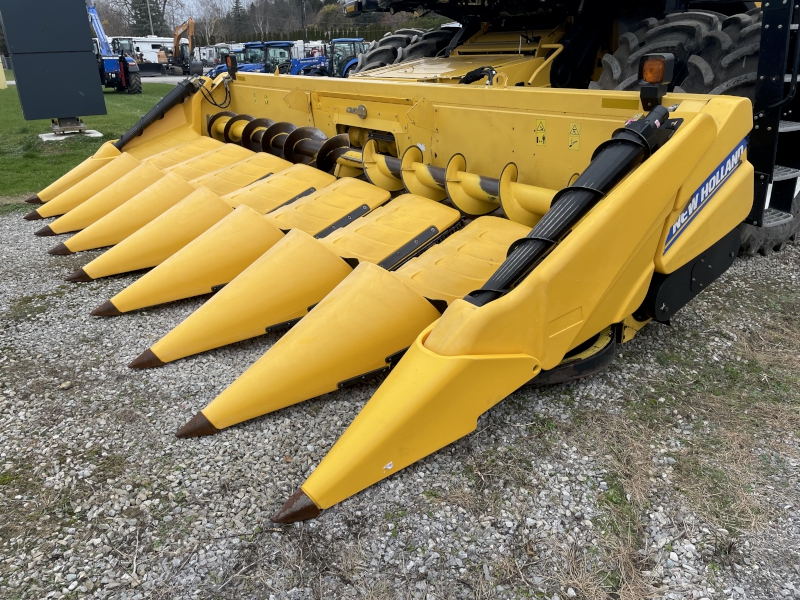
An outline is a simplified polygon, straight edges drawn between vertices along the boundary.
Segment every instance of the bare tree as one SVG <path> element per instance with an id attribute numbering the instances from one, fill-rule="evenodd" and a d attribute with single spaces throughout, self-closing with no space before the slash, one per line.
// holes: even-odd
<path id="1" fill-rule="evenodd" d="M 266 1 L 252 3 L 249 10 L 254 32 L 258 34 L 259 39 L 263 40 L 267 40 L 267 35 L 272 29 L 270 22 L 270 6 Z"/>
<path id="2" fill-rule="evenodd" d="M 196 30 L 205 44 L 222 41 L 227 33 L 225 29 L 225 17 L 230 8 L 230 0 L 198 0 L 194 5 Z"/>

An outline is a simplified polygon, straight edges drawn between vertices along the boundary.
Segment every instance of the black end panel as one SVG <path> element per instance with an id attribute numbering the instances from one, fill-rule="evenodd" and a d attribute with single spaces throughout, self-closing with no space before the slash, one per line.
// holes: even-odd
<path id="1" fill-rule="evenodd" d="M 706 288 L 732 265 L 737 255 L 741 241 L 738 226 L 721 239 L 704 253 L 669 275 L 656 273 L 652 280 L 645 300 L 635 314 L 636 317 L 650 318 L 663 323 L 668 323 L 675 313 Z"/>

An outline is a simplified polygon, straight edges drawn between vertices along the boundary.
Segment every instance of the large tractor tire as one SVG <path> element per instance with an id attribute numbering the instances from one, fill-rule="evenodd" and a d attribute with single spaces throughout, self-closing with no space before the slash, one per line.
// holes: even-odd
<path id="1" fill-rule="evenodd" d="M 672 53 L 675 57 L 675 66 L 678 77 L 684 71 L 689 58 L 702 50 L 710 33 L 721 31 L 724 15 L 703 11 L 691 11 L 669 15 L 661 21 L 651 18 L 641 21 L 635 31 L 622 34 L 619 39 L 619 46 L 615 53 L 605 55 L 602 59 L 604 70 L 598 81 L 590 84 L 590 88 L 603 89 L 632 90 L 638 89 L 638 66 L 640 57 L 644 54 L 662 52 Z"/>
<path id="2" fill-rule="evenodd" d="M 638 64 L 640 56 L 653 52 L 671 52 L 676 56 L 676 62 L 677 92 L 736 95 L 754 100 L 761 35 L 761 10 L 755 9 L 746 13 L 730 16 L 704 11 L 694 11 L 666 16 L 665 20 L 648 19 L 640 23 L 635 32 L 626 33 L 619 37 L 619 50 L 602 58 L 604 70 L 599 80 L 589 86 L 596 89 L 638 90 Z M 747 255 L 762 254 L 767 255 L 784 248 L 787 243 L 796 240 L 800 231 L 800 194 L 794 199 L 792 208 L 793 220 L 786 224 L 774 227 L 760 228 L 745 224 L 740 226 L 742 238 L 740 252 Z"/>
<path id="3" fill-rule="evenodd" d="M 420 58 L 436 57 L 449 44 L 457 30 L 444 29 L 440 29 L 427 32 L 423 34 L 414 42 L 403 48 L 398 50 L 398 56 L 395 62 L 399 63 Z"/>
<path id="4" fill-rule="evenodd" d="M 140 73 L 135 72 L 128 74 L 128 79 L 127 86 L 126 90 L 128 94 L 142 94 L 142 83 Z"/>
<path id="5" fill-rule="evenodd" d="M 372 45 L 367 52 L 359 55 L 359 60 L 354 72 L 362 72 L 386 66 L 420 58 L 434 57 L 446 47 L 458 30 L 451 27 L 426 31 L 417 29 L 402 29 L 388 34 Z"/>

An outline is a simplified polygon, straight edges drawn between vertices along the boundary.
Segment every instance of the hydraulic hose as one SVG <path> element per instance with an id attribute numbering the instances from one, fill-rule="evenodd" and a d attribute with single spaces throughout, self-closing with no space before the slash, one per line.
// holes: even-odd
<path id="1" fill-rule="evenodd" d="M 143 133 L 145 129 L 161 118 L 171 109 L 196 92 L 200 88 L 192 79 L 188 79 L 181 82 L 163 98 L 147 113 L 115 142 L 114 145 L 118 150 L 122 150 L 126 144 L 136 137 Z"/>
<path id="2" fill-rule="evenodd" d="M 464 299 L 475 305 L 482 306 L 509 292 L 516 284 L 527 276 L 535 266 L 569 231 L 581 218 L 624 178 L 659 148 L 665 139 L 657 133 L 669 115 L 669 110 L 662 106 L 657 106 L 643 118 L 629 123 L 623 128 L 617 130 L 610 139 L 597 148 L 589 165 L 572 186 L 564 189 L 555 196 L 552 207 L 525 238 L 516 241 L 510 248 L 506 260 L 482 288 L 467 295 Z"/>

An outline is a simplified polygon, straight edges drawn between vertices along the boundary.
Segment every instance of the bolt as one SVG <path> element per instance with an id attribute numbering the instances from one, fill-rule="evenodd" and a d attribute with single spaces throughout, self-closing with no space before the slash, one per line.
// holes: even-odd
<path id="1" fill-rule="evenodd" d="M 668 312 L 669 308 L 665 303 L 663 303 L 661 309 L 659 309 L 663 312 Z"/>

